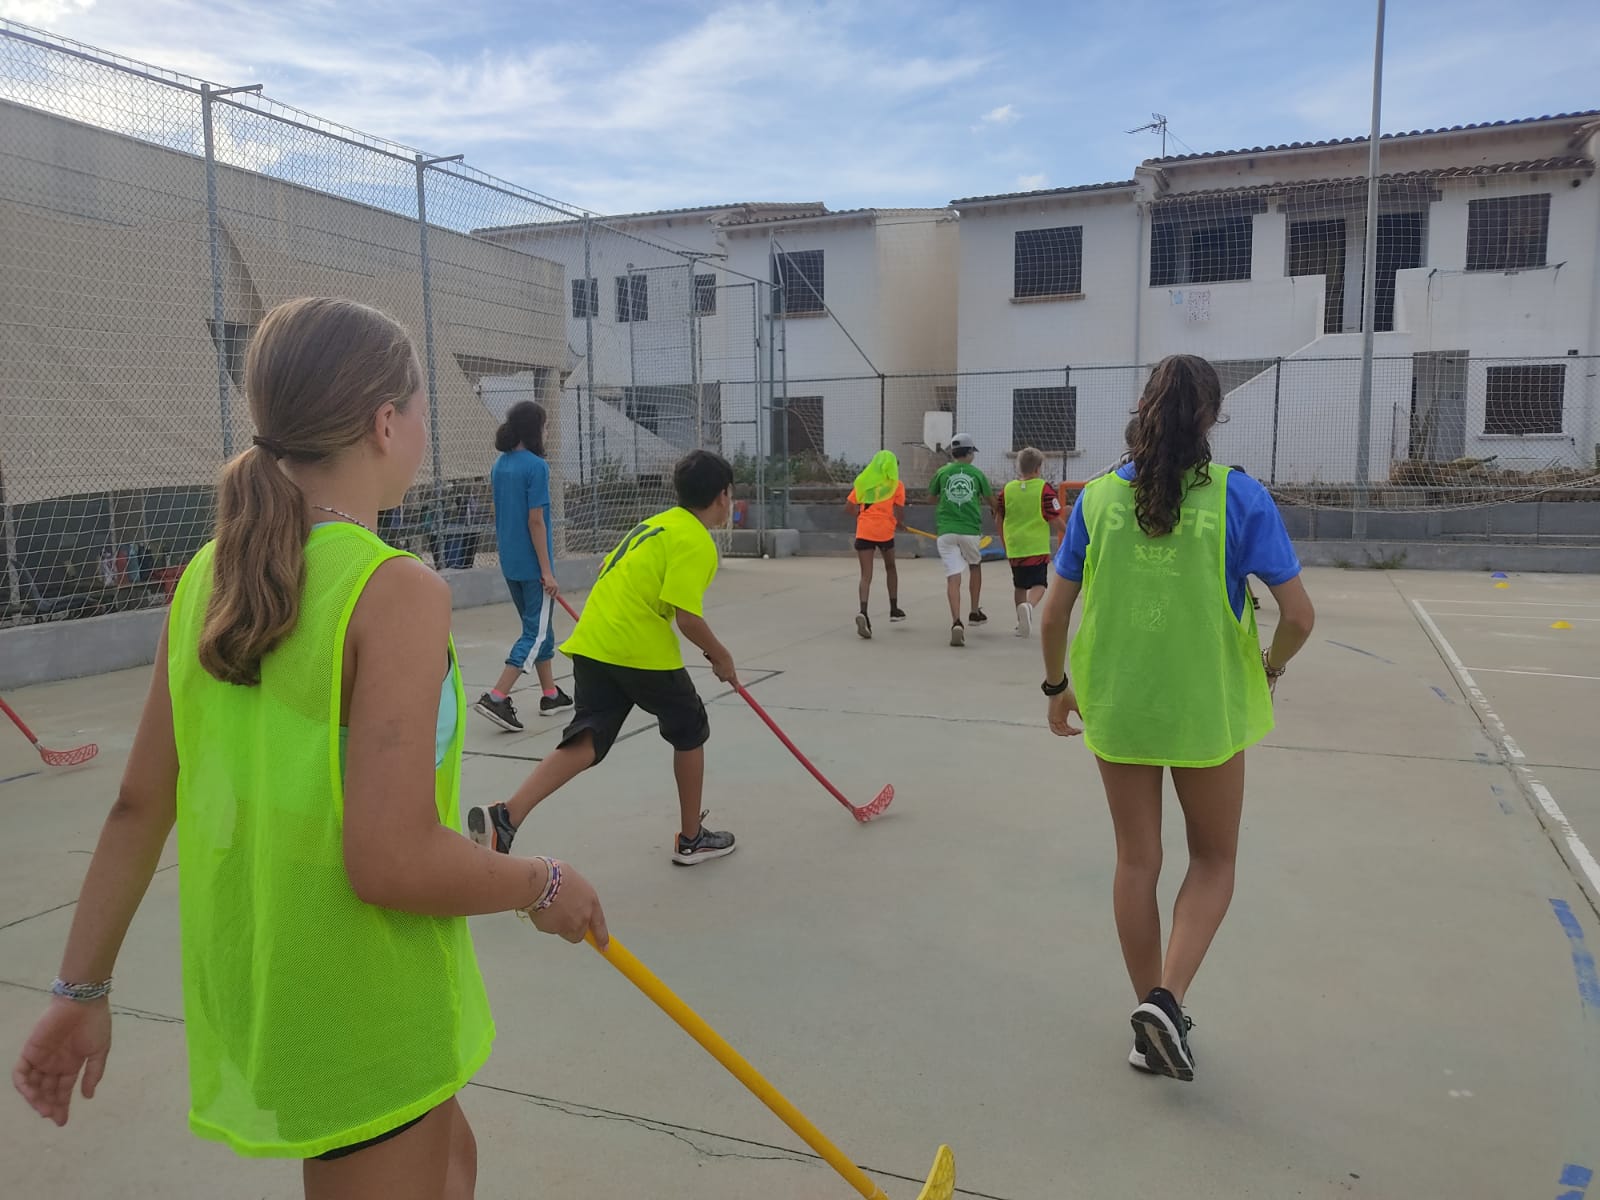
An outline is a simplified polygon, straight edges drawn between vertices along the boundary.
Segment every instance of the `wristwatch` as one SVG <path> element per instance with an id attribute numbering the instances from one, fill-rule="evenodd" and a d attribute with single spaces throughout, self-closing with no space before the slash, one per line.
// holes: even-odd
<path id="1" fill-rule="evenodd" d="M 1060 695 L 1068 690 L 1069 684 L 1068 677 L 1064 674 L 1060 683 L 1053 685 L 1046 681 L 1041 684 L 1041 690 L 1044 695 L 1048 697 L 1054 697 Z"/>

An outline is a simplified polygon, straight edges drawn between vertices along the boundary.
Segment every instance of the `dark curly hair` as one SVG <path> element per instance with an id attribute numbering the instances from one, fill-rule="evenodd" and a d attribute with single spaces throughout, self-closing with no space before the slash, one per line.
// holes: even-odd
<path id="1" fill-rule="evenodd" d="M 544 433 L 546 422 L 546 413 L 542 406 L 532 401 L 522 401 L 512 405 L 508 411 L 504 422 L 498 427 L 495 437 L 495 448 L 502 453 L 510 451 L 520 446 L 539 456 L 544 456 Z"/>
<path id="2" fill-rule="evenodd" d="M 1209 466 L 1212 458 L 1208 435 L 1221 416 L 1221 384 L 1215 368 L 1206 360 L 1193 354 L 1170 355 L 1157 364 L 1142 394 L 1130 433 L 1129 446 L 1135 469 L 1135 515 L 1140 528 L 1151 538 L 1169 535 L 1179 523 L 1183 498 L 1193 473 L 1193 487 L 1210 484 Z"/>

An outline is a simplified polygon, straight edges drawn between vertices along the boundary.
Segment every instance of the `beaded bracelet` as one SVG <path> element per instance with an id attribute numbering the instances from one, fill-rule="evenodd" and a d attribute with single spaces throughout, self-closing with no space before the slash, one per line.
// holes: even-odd
<path id="1" fill-rule="evenodd" d="M 542 911 L 549 908 L 555 902 L 560 890 L 562 879 L 562 874 L 559 863 L 553 859 L 541 857 L 540 861 L 544 862 L 547 866 L 548 872 L 547 881 L 544 891 L 538 900 L 531 906 L 533 911 Z"/>
<path id="2" fill-rule="evenodd" d="M 108 978 L 100 983 L 69 983 L 56 977 L 50 990 L 52 995 L 78 1002 L 93 1002 L 107 997 L 112 989 L 112 980 Z"/>

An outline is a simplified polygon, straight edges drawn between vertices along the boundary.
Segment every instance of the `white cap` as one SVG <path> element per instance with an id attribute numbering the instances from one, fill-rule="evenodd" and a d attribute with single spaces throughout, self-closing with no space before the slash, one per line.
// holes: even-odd
<path id="1" fill-rule="evenodd" d="M 974 440 L 968 433 L 957 433 L 952 438 L 950 446 L 951 452 L 963 450 L 976 451 L 976 446 Z"/>

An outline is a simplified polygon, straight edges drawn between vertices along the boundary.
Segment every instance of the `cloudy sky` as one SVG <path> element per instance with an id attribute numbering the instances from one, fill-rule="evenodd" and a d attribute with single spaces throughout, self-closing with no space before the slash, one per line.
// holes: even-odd
<path id="1" fill-rule="evenodd" d="M 1368 120 L 1374 2 L 1163 0 L 835 0 L 732 3 L 715 0 L 453 0 L 0 0 L 1 16 L 227 85 L 261 82 L 276 99 L 440 155 L 464 152 L 473 165 L 577 205 L 609 212 L 742 200 L 823 200 L 833 207 L 937 205 L 957 196 L 1127 178 L 1139 159 L 1159 153 L 1155 135 L 1126 133 L 1160 111 L 1170 119 L 1172 153 L 1363 134 Z M 1600 107 L 1594 64 L 1594 0 L 1400 0 L 1389 7 L 1384 129 L 1409 129 Z"/>

